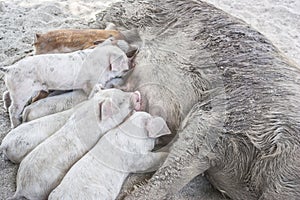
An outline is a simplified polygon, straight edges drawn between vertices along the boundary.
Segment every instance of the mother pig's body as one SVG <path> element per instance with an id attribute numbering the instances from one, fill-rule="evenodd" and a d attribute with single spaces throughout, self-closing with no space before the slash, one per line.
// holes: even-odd
<path id="1" fill-rule="evenodd" d="M 177 130 L 182 122 L 178 133 L 179 137 L 173 145 L 171 152 L 165 163 L 154 175 L 147 184 L 134 191 L 132 195 L 133 199 L 161 199 L 175 193 L 197 175 L 205 172 L 211 183 L 218 189 L 233 199 L 295 199 L 300 196 L 300 164 L 299 160 L 300 138 L 300 69 L 283 56 L 265 37 L 242 22 L 217 9 L 201 1 L 181 0 L 179 1 L 154 1 L 150 4 L 135 2 L 134 10 L 142 10 L 136 13 L 127 6 L 122 8 L 122 18 L 131 18 L 136 15 L 135 26 L 141 25 L 145 27 L 142 32 L 145 46 L 141 50 L 136 59 L 136 66 L 134 70 L 127 78 L 126 88 L 133 91 L 138 87 L 144 98 L 144 109 L 151 113 L 162 115 L 167 121 L 172 130 Z M 110 15 L 106 15 L 107 20 L 118 22 Z M 126 23 L 119 25 L 133 26 L 131 22 Z"/>

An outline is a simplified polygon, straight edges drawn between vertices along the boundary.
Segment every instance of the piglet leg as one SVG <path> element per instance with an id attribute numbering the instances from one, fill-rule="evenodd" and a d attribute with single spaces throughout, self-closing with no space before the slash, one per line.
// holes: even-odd
<path id="1" fill-rule="evenodd" d="M 43 89 L 42 87 L 34 86 L 31 88 L 19 88 L 18 92 L 10 92 L 11 101 L 11 105 L 9 108 L 9 112 L 11 124 L 11 127 L 14 128 L 21 124 L 21 115 L 23 110 L 27 103 L 32 97 L 36 91 L 39 91 Z M 24 84 L 25 86 L 29 84 Z M 29 85 L 33 85 L 34 84 L 30 84 Z"/>

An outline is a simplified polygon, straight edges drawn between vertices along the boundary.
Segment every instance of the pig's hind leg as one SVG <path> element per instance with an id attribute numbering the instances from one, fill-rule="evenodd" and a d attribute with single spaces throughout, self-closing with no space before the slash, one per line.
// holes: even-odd
<path id="1" fill-rule="evenodd" d="M 28 84 L 22 84 L 22 86 L 18 87 L 18 90 L 16 91 L 10 92 L 11 104 L 9 108 L 9 114 L 11 123 L 11 127 L 14 128 L 21 124 L 21 115 L 26 105 L 32 98 L 36 92 L 37 91 L 43 90 L 43 87 L 41 86 L 31 84 L 30 85 L 28 88 Z M 31 87 L 30 87 L 31 85 L 33 86 Z"/>

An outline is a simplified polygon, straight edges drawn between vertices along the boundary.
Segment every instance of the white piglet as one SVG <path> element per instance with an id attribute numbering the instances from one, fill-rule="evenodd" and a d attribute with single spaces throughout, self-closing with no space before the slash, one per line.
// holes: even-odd
<path id="1" fill-rule="evenodd" d="M 0 68 L 0 69 L 5 75 L 5 83 L 8 89 L 10 96 L 12 102 L 9 111 L 12 127 L 16 127 L 21 123 L 20 119 L 20 115 L 24 107 L 31 97 L 38 92 L 42 90 L 46 91 L 53 90 L 60 90 L 83 89 L 88 96 L 89 94 L 95 84 L 99 83 L 103 85 L 108 81 L 113 78 L 121 75 L 124 71 L 129 69 L 127 56 L 121 49 L 116 46 L 106 44 L 108 45 L 101 45 L 92 50 L 89 49 L 72 53 L 60 54 L 48 54 L 31 56 L 25 58 L 13 65 L 5 68 Z"/>
<path id="2" fill-rule="evenodd" d="M 132 172 L 148 172 L 156 170 L 162 164 L 168 154 L 164 152 L 151 152 L 155 144 L 155 138 L 171 133 L 162 117 L 153 117 L 149 114 L 144 112 L 135 112 L 131 117 L 118 127 L 110 131 L 102 137 L 92 150 L 91 150 L 71 168 L 57 188 L 53 190 L 48 199 L 51 200 L 71 200 L 75 199 L 80 200 L 114 200 L 117 196 L 127 176 Z"/>
<path id="3" fill-rule="evenodd" d="M 11 199 L 18 199 L 22 197 L 32 200 L 42 200 L 47 198 L 50 193 L 60 182 L 71 166 L 96 144 L 99 139 L 109 130 L 120 124 L 134 109 L 140 110 L 140 92 L 125 92 L 115 89 L 109 89 L 98 92 L 92 99 L 85 102 L 79 107 L 74 112 L 64 126 L 38 146 L 26 156 L 20 164 L 17 176 L 17 189 L 15 194 Z"/>
<path id="4" fill-rule="evenodd" d="M 39 100 L 33 103 L 28 106 L 26 106 L 22 114 L 22 118 L 23 122 L 31 121 L 38 118 L 60 112 L 71 108 L 78 104 L 87 99 L 87 95 L 81 90 L 74 90 L 76 91 L 69 92 L 62 94 L 49 97 Z"/>
<path id="5" fill-rule="evenodd" d="M 10 131 L 4 138 L 1 144 L 0 149 L 5 157 L 9 160 L 14 163 L 20 163 L 25 156 L 39 144 L 53 134 L 63 126 L 72 114 L 73 110 L 72 109 L 63 112 L 43 117 L 33 121 L 26 123 L 22 124 L 16 128 Z"/>

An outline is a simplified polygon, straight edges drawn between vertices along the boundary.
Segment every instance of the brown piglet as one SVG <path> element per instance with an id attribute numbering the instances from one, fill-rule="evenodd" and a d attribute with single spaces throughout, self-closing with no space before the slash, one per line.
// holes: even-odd
<path id="1" fill-rule="evenodd" d="M 123 35 L 119 31 L 113 30 L 86 29 L 64 29 L 62 30 L 54 30 L 43 34 L 39 33 L 36 34 L 34 42 L 35 52 L 36 55 L 40 54 L 55 53 L 67 53 L 94 47 L 98 44 L 102 42 L 111 37 L 118 39 L 123 39 Z"/>

